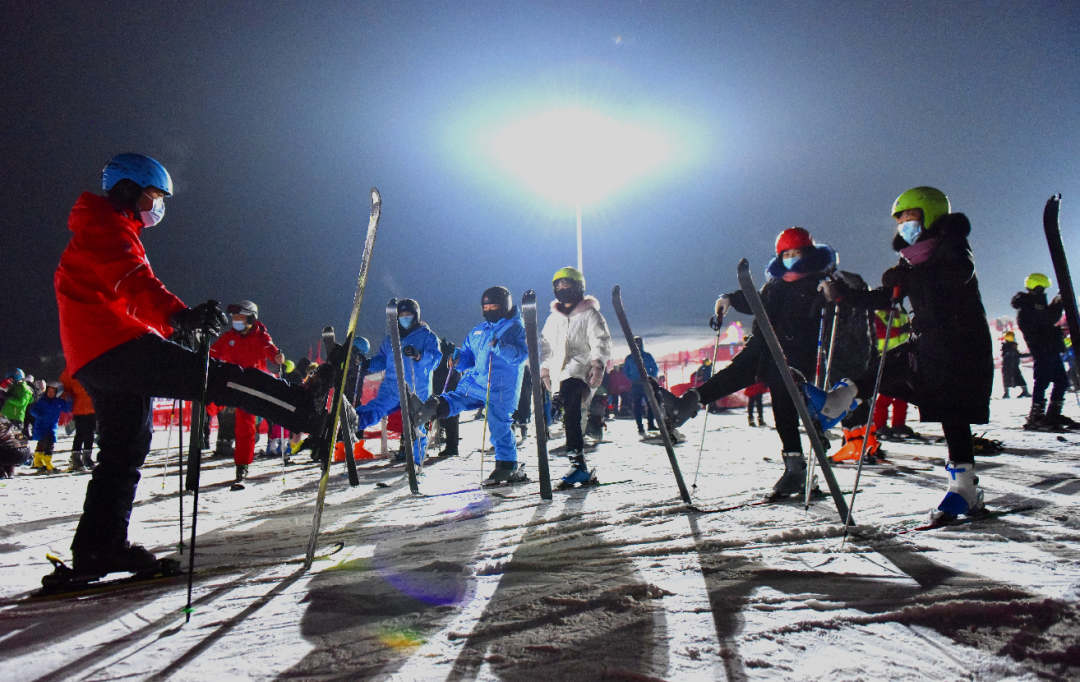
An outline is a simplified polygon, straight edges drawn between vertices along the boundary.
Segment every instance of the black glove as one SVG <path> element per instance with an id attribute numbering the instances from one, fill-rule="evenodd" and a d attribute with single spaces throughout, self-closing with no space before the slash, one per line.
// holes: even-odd
<path id="1" fill-rule="evenodd" d="M 358 370 L 361 375 L 367 375 L 370 363 L 370 359 L 365 356 L 365 355 L 360 354 L 357 359 L 358 365 Z"/>
<path id="2" fill-rule="evenodd" d="M 893 296 L 893 298 L 901 298 L 906 290 L 907 281 L 910 273 L 910 268 L 898 266 L 894 266 L 882 274 L 882 282 L 883 286 L 890 290 L 891 295 L 899 288 L 900 296 Z"/>
<path id="3" fill-rule="evenodd" d="M 178 311 L 170 316 L 169 325 L 183 332 L 191 332 L 202 331 L 211 336 L 217 336 L 229 323 L 229 319 L 217 306 L 216 302 L 209 301 L 195 307 Z"/>
<path id="4" fill-rule="evenodd" d="M 408 345 L 403 347 L 402 352 L 405 357 L 408 357 L 418 361 L 421 357 L 421 352 L 412 345 Z"/>
<path id="5" fill-rule="evenodd" d="M 444 338 L 440 342 L 439 349 L 441 354 L 444 356 L 453 354 L 455 350 L 455 345 L 451 342 Z"/>

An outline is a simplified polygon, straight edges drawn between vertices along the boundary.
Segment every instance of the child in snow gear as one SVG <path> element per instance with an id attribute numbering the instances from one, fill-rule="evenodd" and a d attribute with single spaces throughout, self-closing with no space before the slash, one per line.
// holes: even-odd
<path id="1" fill-rule="evenodd" d="M 610 333 L 596 297 L 585 295 L 585 278 L 575 267 L 563 267 L 554 274 L 552 282 L 555 299 L 551 304 L 551 312 L 541 332 L 539 353 L 541 381 L 548 392 L 556 391 L 562 398 L 563 421 L 566 437 L 566 452 L 572 467 L 562 479 L 566 486 L 589 481 L 592 477 L 585 463 L 583 434 L 593 396 L 602 382 L 611 350 Z"/>
<path id="2" fill-rule="evenodd" d="M 965 214 L 953 213 L 946 195 L 933 187 L 918 187 L 900 194 L 891 209 L 898 226 L 892 247 L 902 256 L 899 264 L 883 274 L 881 288 L 866 292 L 853 290 L 840 283 L 827 284 L 822 288 L 832 299 L 871 309 L 887 309 L 906 296 L 912 307 L 912 338 L 885 353 L 881 392 L 919 406 L 921 421 L 940 421 L 949 450 L 949 488 L 939 505 L 929 515 L 931 523 L 943 523 L 962 514 L 979 514 L 983 508 L 983 493 L 976 485 L 974 449 L 971 424 L 988 423 L 994 368 L 991 336 L 979 290 L 973 257 L 967 238 L 972 228 Z M 877 373 L 875 367 L 853 380 L 841 381 L 829 394 L 821 411 L 824 418 L 840 417 L 855 398 L 869 399 Z"/>
<path id="3" fill-rule="evenodd" d="M 244 300 L 227 306 L 226 312 L 231 318 L 231 328 L 219 337 L 210 348 L 210 357 L 246 368 L 254 368 L 267 373 L 267 360 L 279 365 L 285 362 L 285 356 L 274 343 L 263 323 L 258 320 L 258 306 L 250 301 Z M 237 408 L 233 418 L 235 445 L 232 453 L 235 466 L 234 490 L 242 489 L 250 466 L 254 460 L 257 437 L 256 415 Z"/>
<path id="4" fill-rule="evenodd" d="M 809 232 L 798 226 L 782 231 L 776 240 L 775 255 L 766 268 L 767 281 L 761 288 L 760 295 L 790 367 L 806 377 L 813 377 L 817 365 L 818 339 L 822 332 L 821 320 L 825 315 L 826 335 L 832 329 L 834 309 L 818 291 L 818 285 L 836 269 L 837 256 L 829 245 L 815 243 Z M 703 385 L 689 391 L 672 403 L 673 421 L 678 425 L 696 413 L 697 408 L 764 380 L 771 393 L 775 428 L 781 440 L 785 471 L 773 487 L 773 496 L 782 497 L 804 493 L 807 464 L 799 431 L 800 417 L 755 320 L 755 329 L 742 351 L 724 368 Z M 722 316 L 732 308 L 745 314 L 753 313 L 742 290 L 718 297 L 715 314 Z M 863 357 L 869 353 L 867 338 Z M 868 330 L 864 317 L 861 329 Z"/>
<path id="5" fill-rule="evenodd" d="M 96 417 L 92 401 L 85 389 L 71 374 L 66 367 L 60 377 L 64 392 L 71 400 L 73 405 L 72 412 L 75 432 L 72 444 L 70 471 L 80 471 L 93 468 L 92 452 L 96 427 Z"/>
<path id="6" fill-rule="evenodd" d="M 517 459 L 516 441 L 512 428 L 512 414 L 517 407 L 524 367 L 528 357 L 524 326 L 519 310 L 513 305 L 510 292 L 505 287 L 490 287 L 482 295 L 482 310 L 484 321 L 469 333 L 455 355 L 453 367 L 463 372 L 456 389 L 423 400 L 416 396 L 410 396 L 411 417 L 414 424 L 422 424 L 436 418 L 443 419 L 457 415 L 463 411 L 483 408 L 487 399 L 487 423 L 496 458 L 495 469 L 486 480 L 486 484 L 522 481 L 528 479 Z"/>
<path id="7" fill-rule="evenodd" d="M 4 417 L 21 429 L 26 419 L 26 411 L 35 398 L 34 392 L 21 369 L 17 369 L 8 374 L 13 381 L 7 390 L 6 398 L 0 412 L 0 416 Z"/>
<path id="8" fill-rule="evenodd" d="M 75 572 L 99 576 L 118 571 L 136 572 L 157 567 L 157 559 L 144 548 L 127 543 L 128 524 L 140 472 L 151 443 L 151 398 L 158 397 L 196 401 L 201 397 L 205 375 L 207 402 L 238 407 L 296 431 L 311 432 L 320 426 L 329 385 L 318 377 L 305 386 L 292 386 L 261 371 L 210 359 L 208 372 L 199 354 L 167 340 L 173 331 L 219 333 L 229 321 L 219 309 L 207 303 L 190 309 L 155 277 L 140 238 L 142 230 L 159 222 L 164 214 L 164 199 L 172 194 L 172 179 L 159 161 L 137 154 L 120 154 L 104 168 L 102 185 L 108 196 L 85 193 L 78 198 L 68 222 L 73 235 L 62 256 L 54 280 L 59 312 L 61 341 L 69 369 L 93 398 L 99 425 L 99 452 L 72 547 Z"/>
<path id="9" fill-rule="evenodd" d="M 1022 392 L 1018 397 L 1030 397 L 1026 382 L 1020 370 L 1020 357 L 1027 357 L 1031 354 L 1021 354 L 1015 339 L 1015 332 L 1008 331 L 1004 334 L 1001 346 L 1002 367 L 1001 371 L 1004 390 L 1002 398 L 1006 399 L 1010 397 L 1009 392 L 1010 388 L 1019 386 Z"/>
<path id="10" fill-rule="evenodd" d="M 905 424 L 908 406 L 907 402 L 884 394 L 879 394 L 874 413 L 872 431 L 876 431 L 876 436 L 884 440 L 902 440 L 908 438 L 918 438 L 918 434 Z M 874 312 L 873 322 L 877 339 L 877 350 L 879 355 L 909 340 L 910 336 L 910 317 L 900 306 L 892 306 L 893 324 L 887 329 L 889 311 L 878 310 Z M 888 424 L 890 406 L 892 410 L 892 422 Z"/>
<path id="11" fill-rule="evenodd" d="M 411 391 L 423 400 L 431 395 L 431 373 L 441 360 L 438 337 L 420 318 L 420 306 L 414 299 L 400 299 L 397 304 L 405 380 Z M 400 409 L 400 398 L 390 336 L 388 334 L 380 346 L 378 353 L 368 361 L 367 372 L 386 371 L 375 398 L 367 404 L 360 405 L 356 410 L 358 421 L 357 434 L 361 438 L 364 429 L 379 422 L 382 418 Z M 426 444 L 426 436 L 413 439 L 413 455 L 415 464 L 422 465 Z M 405 452 L 400 452 L 400 461 L 405 462 Z M 413 426 L 419 428 L 424 422 L 414 422 Z"/>
<path id="12" fill-rule="evenodd" d="M 657 431 L 654 421 L 655 417 L 646 397 L 643 379 L 640 375 L 631 352 L 623 362 L 623 371 L 626 378 L 631 382 L 630 399 L 633 414 L 639 435 L 645 436 L 646 431 L 642 422 L 643 413 L 647 417 L 648 431 Z M 639 336 L 634 338 L 635 343 L 640 351 L 649 377 L 657 377 L 659 373 L 658 365 L 652 355 L 643 349 L 643 340 Z"/>
<path id="13" fill-rule="evenodd" d="M 1049 278 L 1042 273 L 1032 273 L 1025 281 L 1026 292 L 1017 293 L 1010 303 L 1018 310 L 1017 322 L 1034 363 L 1034 380 L 1031 409 L 1024 429 L 1058 431 L 1080 426 L 1072 420 L 1061 414 L 1068 381 L 1062 356 L 1066 349 L 1062 329 L 1056 325 L 1063 315 L 1064 305 L 1060 295 L 1051 301 L 1047 301 L 1046 291 L 1051 285 Z M 1046 388 L 1053 384 L 1048 404 L 1045 398 Z"/>
<path id="14" fill-rule="evenodd" d="M 72 407 L 71 401 L 63 397 L 63 386 L 58 382 L 48 382 L 44 394 L 31 406 L 30 410 L 34 417 L 34 429 L 33 436 L 38 442 L 35 450 L 33 468 L 51 474 L 55 469 L 52 463 L 53 452 L 55 443 L 59 435 L 59 421 L 62 413 L 71 411 Z"/>
<path id="15" fill-rule="evenodd" d="M 757 426 L 764 427 L 768 425 L 764 422 L 763 412 L 763 396 L 768 390 L 768 386 L 763 382 L 758 382 L 744 389 L 744 393 L 748 399 L 747 410 L 748 408 L 748 422 L 751 427 Z M 757 422 L 755 425 L 754 415 L 755 407 L 757 411 Z"/>
<path id="16" fill-rule="evenodd" d="M 453 343 L 446 339 L 442 339 L 439 346 L 442 357 L 439 364 L 432 374 L 432 391 L 442 393 L 455 390 L 461 377 L 460 372 L 453 368 L 453 358 L 456 348 Z M 438 427 L 441 432 L 444 445 L 439 457 L 449 457 L 459 455 L 459 415 L 437 420 Z"/>

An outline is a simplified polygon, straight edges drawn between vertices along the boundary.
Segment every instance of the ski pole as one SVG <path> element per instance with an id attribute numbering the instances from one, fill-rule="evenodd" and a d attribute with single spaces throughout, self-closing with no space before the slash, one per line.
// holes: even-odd
<path id="1" fill-rule="evenodd" d="M 823 306 L 819 326 L 819 333 L 817 343 L 814 384 L 816 387 L 821 388 L 822 372 L 822 356 L 826 314 L 826 310 Z"/>
<path id="2" fill-rule="evenodd" d="M 839 303 L 836 303 L 834 309 L 829 343 L 827 351 L 826 369 L 824 379 L 824 384 L 820 387 L 827 390 L 830 385 L 838 318 L 840 308 Z M 811 458 L 807 470 L 807 475 L 805 487 L 804 512 L 808 511 L 810 502 L 810 497 L 813 486 L 814 469 L 816 464 L 816 458 Z M 824 322 L 824 310 L 823 312 L 823 324 Z"/>
<path id="3" fill-rule="evenodd" d="M 480 468 L 481 486 L 483 481 L 484 453 L 486 438 L 486 429 L 490 407 L 491 368 L 492 356 L 493 350 L 489 350 L 486 393 L 484 409 L 484 421 L 482 429 L 482 439 L 480 451 Z"/>
<path id="4" fill-rule="evenodd" d="M 178 434 L 179 438 L 178 449 L 178 467 L 177 471 L 178 477 L 179 522 L 179 531 L 180 537 L 177 547 L 179 554 L 183 554 L 185 547 L 184 538 L 183 517 L 184 511 L 183 507 L 184 491 L 184 473 L 183 450 L 183 417 L 184 401 L 180 399 L 180 419 L 178 427 Z"/>
<path id="5" fill-rule="evenodd" d="M 710 320 L 710 326 L 717 332 L 711 359 L 714 369 L 716 362 L 716 357 L 722 332 L 723 314 L 716 314 Z M 702 432 L 702 436 L 692 488 L 692 491 L 696 491 L 696 483 L 698 478 L 707 428 L 707 422 L 709 411 L 708 405 L 706 406 Z"/>
<path id="6" fill-rule="evenodd" d="M 863 442 L 860 453 L 855 482 L 852 492 L 852 498 L 848 508 L 848 513 L 845 521 L 844 532 L 841 544 L 841 550 L 846 542 L 852 514 L 852 510 L 857 492 L 865 457 L 868 449 L 871 429 L 885 364 L 886 355 L 888 351 L 888 341 L 900 298 L 899 287 L 895 287 L 890 302 L 891 306 L 886 325 L 885 338 L 880 357 L 873 392 L 869 406 L 869 416 L 863 432 Z"/>
<path id="7" fill-rule="evenodd" d="M 170 414 L 165 447 L 165 455 L 164 466 L 162 476 L 161 489 L 165 490 L 165 483 L 168 472 L 169 451 L 171 444 L 171 435 L 173 424 L 173 420 L 175 416 L 176 400 L 173 400 Z"/>
<path id="8" fill-rule="evenodd" d="M 199 350 L 202 378 L 200 400 L 198 404 L 199 412 L 197 419 L 193 403 L 191 436 L 189 451 L 189 474 L 193 474 L 193 500 L 187 590 L 187 602 L 184 611 L 186 615 L 185 622 L 189 622 L 193 610 L 191 606 L 196 545 L 196 534 L 199 488 L 199 478 L 201 467 L 203 406 L 206 402 L 209 363 L 210 341 L 209 334 L 202 329 Z M 216 302 L 210 301 L 211 305 L 216 308 Z"/>

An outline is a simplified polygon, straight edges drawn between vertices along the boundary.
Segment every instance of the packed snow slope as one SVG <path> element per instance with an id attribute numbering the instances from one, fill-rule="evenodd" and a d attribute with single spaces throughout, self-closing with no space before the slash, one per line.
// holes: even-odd
<path id="1" fill-rule="evenodd" d="M 847 543 L 831 500 L 747 507 L 711 514 L 691 512 L 681 502 L 659 439 L 641 441 L 632 420 L 611 421 L 604 441 L 588 454 L 603 487 L 555 493 L 553 501 L 541 501 L 536 483 L 478 490 L 492 460 L 479 452 L 483 422 L 463 423 L 461 456 L 429 463 L 421 478 L 421 495 L 410 495 L 400 467 L 378 461 L 361 465 L 361 486 L 349 488 L 342 464 L 334 466 L 319 547 L 345 546 L 304 573 L 299 563 L 309 535 L 318 472 L 303 455 L 283 473 L 280 461 L 257 459 L 248 489 L 231 493 L 232 461 L 209 460 L 203 473 L 193 615 L 184 623 L 185 579 L 181 577 L 63 597 L 33 598 L 51 551 L 65 555 L 79 514 L 88 475 L 21 476 L 2 484 L 0 668 L 4 680 L 728 680 L 1063 680 L 1080 678 L 1080 562 L 1080 435 L 1031 434 L 1020 429 L 1028 400 L 993 400 L 994 423 L 985 435 L 1004 441 L 1005 452 L 980 459 L 978 471 L 990 508 L 1031 510 L 944 529 L 908 532 L 942 496 L 944 443 L 885 444 L 892 463 L 864 469 Z M 728 507 L 760 497 L 782 472 L 779 441 L 771 428 L 750 428 L 742 412 L 709 415 L 699 473 L 697 463 L 704 414 L 682 428 L 688 440 L 676 449 L 700 509 Z M 162 431 L 146 466 L 131 524 L 131 539 L 165 555 L 181 540 L 175 436 L 169 450 Z M 535 479 L 535 441 L 528 439 L 520 451 Z M 850 496 L 856 469 L 837 467 L 837 478 Z M 191 496 L 186 495 L 183 538 L 190 527 Z M 558 475 L 566 465 L 556 452 L 551 469 Z M 939 428 L 911 423 L 933 439 Z"/>

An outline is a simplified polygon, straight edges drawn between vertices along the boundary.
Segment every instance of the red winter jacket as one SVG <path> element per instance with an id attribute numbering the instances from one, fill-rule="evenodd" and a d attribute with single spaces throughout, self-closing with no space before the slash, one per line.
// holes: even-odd
<path id="1" fill-rule="evenodd" d="M 266 362 L 273 359 L 280 351 L 274 344 L 264 325 L 256 320 L 247 334 L 242 336 L 236 329 L 231 329 L 222 335 L 213 345 L 210 352 L 211 357 L 247 368 L 256 368 L 266 371 Z"/>
<path id="2" fill-rule="evenodd" d="M 69 228 L 74 234 L 64 252 L 54 277 L 59 314 L 61 340 L 68 368 L 73 375 L 87 363 L 115 347 L 149 332 L 167 337 L 173 332 L 167 321 L 173 313 L 188 307 L 154 276 L 139 236 L 144 226 L 138 218 L 116 207 L 108 198 L 84 192 L 77 201 L 69 217 Z"/>

